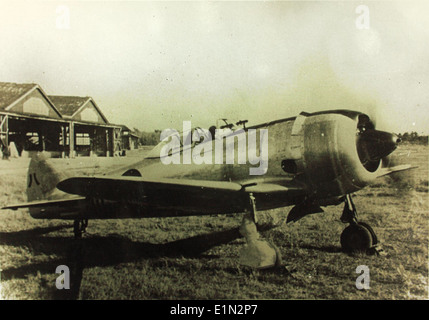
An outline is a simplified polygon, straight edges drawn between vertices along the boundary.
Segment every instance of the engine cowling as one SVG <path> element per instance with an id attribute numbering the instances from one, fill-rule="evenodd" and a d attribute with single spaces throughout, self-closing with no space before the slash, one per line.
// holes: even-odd
<path id="1" fill-rule="evenodd" d="M 378 175 L 382 165 L 382 159 L 395 150 L 400 140 L 396 135 L 387 132 L 377 131 L 368 116 L 361 112 L 346 112 L 313 114 L 306 116 L 301 128 L 302 142 L 301 159 L 297 162 L 298 170 L 304 174 L 306 180 L 310 185 L 315 198 L 323 198 L 347 194 L 358 190 L 373 182 Z"/>

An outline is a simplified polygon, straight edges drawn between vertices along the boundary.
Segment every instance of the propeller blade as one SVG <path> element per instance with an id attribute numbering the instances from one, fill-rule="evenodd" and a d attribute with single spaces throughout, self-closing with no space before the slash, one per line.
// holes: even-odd
<path id="1" fill-rule="evenodd" d="M 360 159 L 363 164 L 378 162 L 382 159 L 386 157 L 394 151 L 397 147 L 401 140 L 398 136 L 392 133 L 372 129 L 368 129 L 363 131 L 359 133 L 357 140 L 357 146 L 358 154 Z"/>

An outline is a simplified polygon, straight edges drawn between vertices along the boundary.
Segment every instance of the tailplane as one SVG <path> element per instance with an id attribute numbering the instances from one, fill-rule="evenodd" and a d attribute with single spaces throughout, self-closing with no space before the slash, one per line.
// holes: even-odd
<path id="1" fill-rule="evenodd" d="M 41 155 L 36 155 L 30 161 L 27 176 L 27 194 L 28 202 L 24 203 L 14 204 L 6 206 L 0 209 L 9 209 L 14 210 L 27 208 L 31 216 L 38 219 L 76 219 L 81 217 L 87 205 L 85 197 L 81 197 L 63 192 L 56 188 L 57 184 L 61 181 L 68 178 L 68 175 L 55 169 L 52 164 L 47 161 L 45 157 Z"/>
<path id="2" fill-rule="evenodd" d="M 27 197 L 28 201 L 37 201 L 49 199 L 55 199 L 59 197 L 58 193 L 62 193 L 56 187 L 59 182 L 67 177 L 67 175 L 63 173 L 58 172 L 52 165 L 48 163 L 45 157 L 41 155 L 37 155 L 31 158 L 28 170 L 27 177 Z"/>

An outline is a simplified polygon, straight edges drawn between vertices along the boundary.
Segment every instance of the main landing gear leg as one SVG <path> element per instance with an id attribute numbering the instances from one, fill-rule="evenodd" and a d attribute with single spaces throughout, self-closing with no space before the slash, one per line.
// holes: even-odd
<path id="1" fill-rule="evenodd" d="M 74 220 L 74 235 L 75 239 L 81 239 L 84 232 L 86 232 L 86 229 L 88 225 L 88 219 L 78 219 Z"/>
<path id="2" fill-rule="evenodd" d="M 377 253 L 379 254 L 383 251 L 378 243 L 377 237 L 373 229 L 366 223 L 358 221 L 356 208 L 349 193 L 345 198 L 345 204 L 341 218 L 342 223 L 349 223 L 342 233 L 340 240 L 343 251 L 351 253 L 356 252 L 365 252 L 370 254 Z"/>
<path id="3" fill-rule="evenodd" d="M 259 269 L 268 268 L 275 266 L 279 266 L 281 263 L 281 257 L 278 249 L 267 241 L 260 238 L 260 234 L 258 233 L 256 224 L 257 222 L 255 199 L 252 193 L 249 196 L 250 204 L 249 209 L 245 211 L 242 223 L 239 230 L 246 240 L 246 245 L 240 253 L 240 264 L 250 267 Z"/>

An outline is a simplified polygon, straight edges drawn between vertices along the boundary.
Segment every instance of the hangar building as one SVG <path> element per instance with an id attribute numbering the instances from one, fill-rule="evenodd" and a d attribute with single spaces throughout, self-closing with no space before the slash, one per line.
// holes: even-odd
<path id="1" fill-rule="evenodd" d="M 97 155 L 98 156 L 113 156 L 115 151 L 121 148 L 121 125 L 110 124 L 99 108 L 91 97 L 57 96 L 47 95 L 38 84 L 21 84 L 5 82 L 0 82 L 0 142 L 2 153 L 16 152 L 20 156 L 28 156 L 33 152 L 44 152 L 52 157 L 68 157 Z"/>

